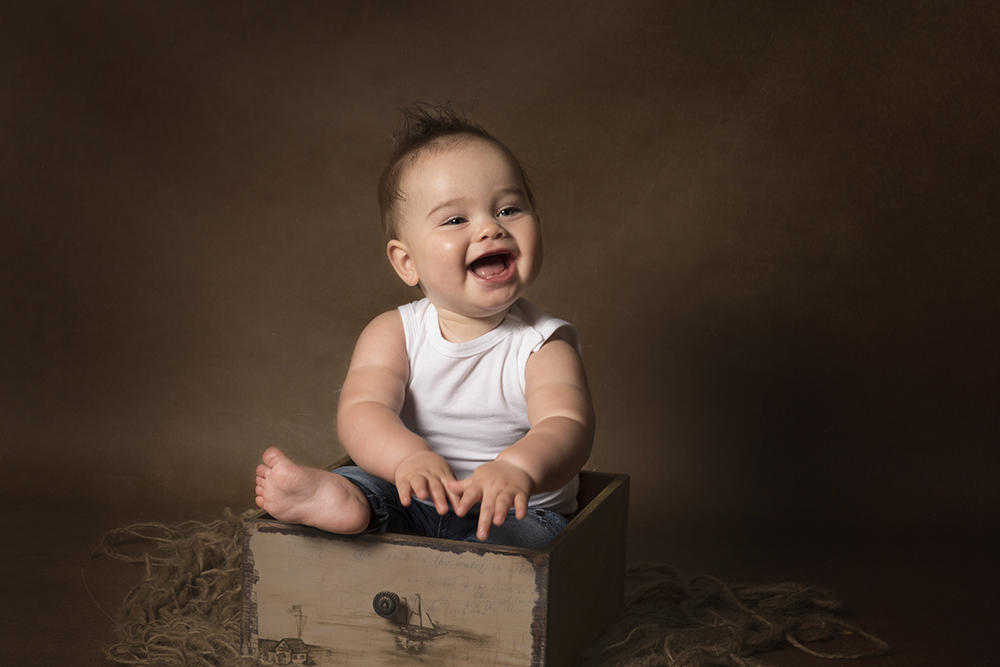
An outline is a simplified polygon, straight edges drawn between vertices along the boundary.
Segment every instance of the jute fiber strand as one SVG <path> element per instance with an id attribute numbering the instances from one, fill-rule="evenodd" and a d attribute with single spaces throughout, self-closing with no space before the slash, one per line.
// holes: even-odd
<path id="1" fill-rule="evenodd" d="M 843 619 L 842 604 L 825 589 L 793 583 L 729 586 L 714 577 L 700 576 L 687 580 L 673 568 L 664 564 L 639 564 L 628 569 L 627 576 L 634 591 L 626 598 L 624 612 L 580 662 L 587 667 L 609 666 L 620 667 L 749 667 L 767 664 L 751 656 L 791 645 L 817 658 L 844 659 L 876 657 L 892 652 L 889 645 Z M 844 648 L 821 650 L 814 644 L 842 636 L 854 639 Z"/>
<path id="2" fill-rule="evenodd" d="M 793 583 L 766 585 L 728 585 L 710 576 L 688 579 L 666 564 L 644 564 L 631 567 L 627 573 L 630 592 L 621 616 L 580 660 L 580 667 L 748 667 L 766 664 L 751 656 L 790 645 L 816 657 L 836 659 L 874 657 L 892 652 L 887 644 L 845 620 L 841 604 L 826 590 Z M 227 510 L 222 518 L 208 524 L 190 521 L 172 527 L 156 523 L 140 523 L 108 533 L 95 554 L 144 565 L 143 580 L 127 594 L 118 618 L 119 641 L 105 651 L 108 659 L 117 664 L 156 667 L 243 667 L 266 664 L 240 654 L 242 558 L 242 521 L 255 512 L 235 514 Z M 833 650 L 820 650 L 815 643 L 846 636 L 854 641 Z M 133 542 L 153 547 L 138 557 L 124 554 L 120 547 Z"/>
<path id="3" fill-rule="evenodd" d="M 107 649 L 106 654 L 113 663 L 154 667 L 245 667 L 264 663 L 240 655 L 242 535 L 241 528 L 244 515 L 236 515 L 227 510 L 222 518 L 208 524 L 192 521 L 171 527 L 156 523 L 137 524 L 108 533 L 94 555 L 105 555 L 122 561 L 144 564 L 143 580 L 126 595 L 118 620 L 118 643 Z M 118 546 L 135 541 L 151 544 L 155 552 L 134 556 L 123 555 Z"/>

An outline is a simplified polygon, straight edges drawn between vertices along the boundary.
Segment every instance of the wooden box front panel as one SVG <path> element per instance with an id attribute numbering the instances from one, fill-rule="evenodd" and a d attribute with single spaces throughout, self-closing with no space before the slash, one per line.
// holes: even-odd
<path id="1" fill-rule="evenodd" d="M 561 667 L 574 664 L 578 652 L 595 640 L 620 610 L 624 575 L 628 495 L 628 477 L 581 472 L 580 512 L 544 551 L 387 534 L 350 537 L 262 518 L 248 520 L 244 527 L 244 577 L 243 652 L 276 664 L 377 666 L 398 665 Z"/>
<path id="2" fill-rule="evenodd" d="M 245 579 L 249 584 L 245 601 L 244 653 L 282 664 L 351 665 L 472 665 L 523 666 L 538 663 L 542 627 L 536 621 L 544 617 L 547 600 L 539 585 L 546 580 L 546 557 L 532 550 L 485 550 L 482 546 L 401 536 L 368 536 L 349 538 L 266 520 L 248 522 L 245 539 Z M 295 647 L 301 660 L 287 663 Z"/>

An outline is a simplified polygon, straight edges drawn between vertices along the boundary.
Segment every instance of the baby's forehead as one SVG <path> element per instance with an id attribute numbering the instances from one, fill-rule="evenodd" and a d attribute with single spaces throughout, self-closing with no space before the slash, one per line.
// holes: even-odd
<path id="1" fill-rule="evenodd" d="M 436 138 L 425 145 L 415 150 L 407 157 L 411 168 L 418 168 L 437 157 L 446 156 L 454 152 L 461 152 L 474 147 L 486 147 L 506 157 L 505 151 L 495 142 L 475 135 L 465 134 L 454 134 Z"/>
<path id="2" fill-rule="evenodd" d="M 426 145 L 417 149 L 405 157 L 404 169 L 399 180 L 399 190 L 405 200 L 408 182 L 412 177 L 423 173 L 438 166 L 438 160 L 446 160 L 457 154 L 463 154 L 472 148 L 481 147 L 488 149 L 481 159 L 485 161 L 498 157 L 504 161 L 513 174 L 518 174 L 519 170 L 515 159 L 501 145 L 494 141 L 473 135 L 450 135 L 445 137 L 441 137 Z"/>

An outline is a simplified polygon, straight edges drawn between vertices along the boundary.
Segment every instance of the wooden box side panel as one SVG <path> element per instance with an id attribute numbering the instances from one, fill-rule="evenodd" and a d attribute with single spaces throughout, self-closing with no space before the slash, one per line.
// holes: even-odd
<path id="1" fill-rule="evenodd" d="M 598 498 L 605 489 L 617 479 L 618 475 L 607 473 L 601 473 L 590 471 L 581 471 L 579 475 L 579 486 L 577 497 L 579 508 L 578 512 L 582 512 L 588 505 Z"/>
<path id="2" fill-rule="evenodd" d="M 549 610 L 547 622 L 546 667 L 563 667 L 575 664 L 579 654 L 596 640 L 621 611 L 624 587 L 629 491 L 629 478 L 624 475 L 615 475 L 605 488 L 560 535 L 550 555 L 549 584 Z"/>
<path id="3" fill-rule="evenodd" d="M 298 651 L 298 657 L 317 665 L 380 666 L 390 664 L 450 666 L 466 665 L 517 666 L 542 664 L 547 606 L 548 557 L 544 553 L 513 549 L 489 550 L 477 545 L 413 538 L 388 538 L 384 536 L 345 537 L 271 521 L 248 521 L 245 528 L 243 652 L 276 663 Z M 389 593 L 398 608 L 386 617 L 375 610 L 382 593 Z"/>

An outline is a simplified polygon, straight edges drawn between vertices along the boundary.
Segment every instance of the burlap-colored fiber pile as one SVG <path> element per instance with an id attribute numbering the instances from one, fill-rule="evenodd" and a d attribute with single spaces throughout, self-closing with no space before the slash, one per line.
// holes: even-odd
<path id="1" fill-rule="evenodd" d="M 580 660 L 581 667 L 740 667 L 766 664 L 753 655 L 790 645 L 817 657 L 852 658 L 883 656 L 892 650 L 888 645 L 846 621 L 840 604 L 828 591 L 792 583 L 729 586 L 711 576 L 686 579 L 669 566 L 649 564 L 630 567 L 625 610 L 613 626 Z M 107 657 L 116 664 L 150 667 L 243 667 L 266 663 L 240 655 L 242 519 L 246 517 L 229 512 L 213 523 L 187 522 L 173 527 L 150 523 L 138 524 L 109 533 L 95 554 L 144 565 L 143 580 L 128 593 L 119 614 L 119 642 L 107 649 Z M 131 552 L 139 545 L 149 550 L 134 556 L 121 551 L 126 544 Z M 835 647 L 821 644 L 839 636 Z"/>

